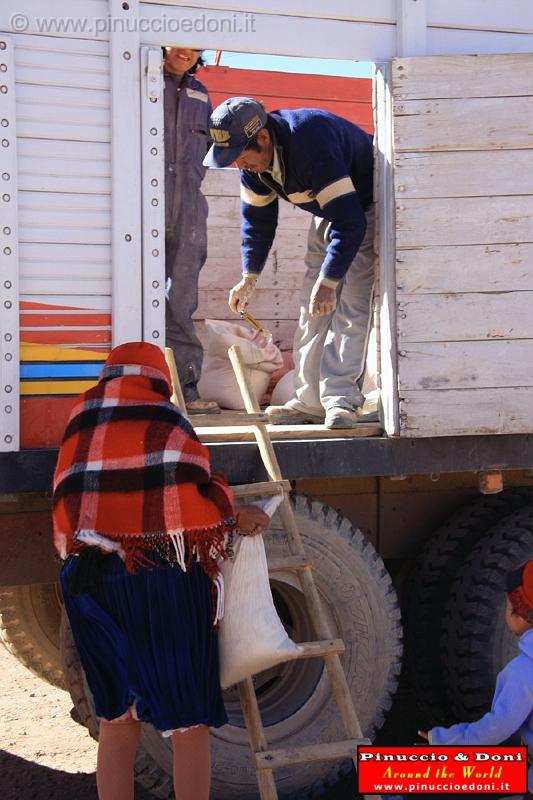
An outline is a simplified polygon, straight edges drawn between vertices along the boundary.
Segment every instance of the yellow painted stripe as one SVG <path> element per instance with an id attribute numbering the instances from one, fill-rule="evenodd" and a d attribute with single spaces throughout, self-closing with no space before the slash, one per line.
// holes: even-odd
<path id="1" fill-rule="evenodd" d="M 261 195 L 254 192 L 241 184 L 240 191 L 240 195 L 242 200 L 249 205 L 260 207 L 266 206 L 272 202 L 277 198 L 277 192 L 272 191 L 267 195 Z"/>
<path id="2" fill-rule="evenodd" d="M 355 188 L 352 180 L 348 175 L 330 184 L 317 193 L 316 198 L 321 208 L 333 200 L 345 195 L 355 192 Z"/>
<path id="3" fill-rule="evenodd" d="M 29 343 L 21 343 L 20 348 L 20 355 L 21 361 L 47 361 L 51 362 L 62 361 L 104 361 L 107 356 L 107 352 L 96 352 L 79 348 L 68 348 L 51 345 L 45 345 Z"/>
<path id="4" fill-rule="evenodd" d="M 20 384 L 20 396 L 37 395 L 55 395 L 59 394 L 66 395 L 76 395 L 91 388 L 96 385 L 97 380 L 89 381 L 22 381 Z"/>

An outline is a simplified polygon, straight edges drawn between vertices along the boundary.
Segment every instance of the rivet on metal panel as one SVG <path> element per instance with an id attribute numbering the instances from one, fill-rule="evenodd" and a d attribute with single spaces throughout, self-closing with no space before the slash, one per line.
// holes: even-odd
<path id="1" fill-rule="evenodd" d="M 13 357 L 11 353 L 6 353 L 5 356 L 5 360 L 9 362 L 10 361 L 11 361 Z"/>
<path id="2" fill-rule="evenodd" d="M 11 342 L 13 338 L 11 333 L 6 333 L 4 336 L 5 341 L 10 342 Z"/>
<path id="3" fill-rule="evenodd" d="M 406 352 L 405 350 L 401 350 L 400 352 L 399 350 L 399 354 L 401 357 L 405 357 L 406 356 Z"/>
<path id="4" fill-rule="evenodd" d="M 0 50 L 5 50 L 7 46 L 5 41 L 0 41 Z"/>
<path id="5" fill-rule="evenodd" d="M 152 237 L 157 238 L 159 235 L 159 231 L 156 229 L 152 229 L 151 233 Z"/>
<path id="6" fill-rule="evenodd" d="M 153 300 L 152 302 L 152 306 L 156 308 L 160 305 L 158 300 Z"/>
<path id="7" fill-rule="evenodd" d="M 12 283 L 10 280 L 6 280 L 5 282 L 4 280 L 4 287 L 7 289 L 11 289 L 12 287 Z"/>
<path id="8" fill-rule="evenodd" d="M 2 199 L 4 202 L 8 202 L 11 200 L 11 196 L 7 193 L 2 195 Z"/>
<path id="9" fill-rule="evenodd" d="M 9 147 L 10 141 L 4 138 L 1 143 L 3 145 L 1 146 L 5 148 Z"/>
<path id="10" fill-rule="evenodd" d="M 5 85 L 1 85 L 0 88 L 0 93 L 4 94 L 8 93 L 8 87 Z"/>
<path id="11" fill-rule="evenodd" d="M 5 73 L 7 70 L 7 65 L 3 63 L 1 64 L 0 65 L 0 72 L 1 72 Z"/>
<path id="12" fill-rule="evenodd" d="M 128 2 L 123 2 L 122 5 L 122 9 L 126 11 L 129 10 L 130 7 Z"/>
<path id="13" fill-rule="evenodd" d="M 407 317 L 408 316 L 404 313 L 405 314 L 401 314 L 400 317 L 402 319 L 406 319 Z"/>
<path id="14" fill-rule="evenodd" d="M 152 332 L 152 335 L 154 339 L 158 339 L 159 337 L 159 330 L 158 332 L 157 330 Z"/>
<path id="15" fill-rule="evenodd" d="M 13 388 L 11 385 L 7 384 L 4 388 L 5 392 L 9 394 L 10 393 L 12 392 L 12 388 Z"/>
<path id="16" fill-rule="evenodd" d="M 11 233 L 11 228 L 7 226 L 6 225 L 3 229 L 4 236 L 5 235 L 10 235 Z"/>
<path id="17" fill-rule="evenodd" d="M 405 191 L 405 187 L 404 185 L 400 185 L 398 188 L 399 193 L 400 192 L 404 192 Z"/>
<path id="18" fill-rule="evenodd" d="M 158 180 L 154 178 L 151 181 L 151 185 L 155 187 L 157 187 L 159 184 Z"/>
<path id="19" fill-rule="evenodd" d="M 159 256 L 159 250 L 155 249 L 153 250 L 152 251 L 152 255 L 155 259 L 156 258 Z M 159 284 L 157 281 L 157 286 L 159 286 Z"/>
<path id="20" fill-rule="evenodd" d="M 8 414 L 12 413 L 13 409 L 11 405 L 6 405 L 4 411 L 5 409 L 5 413 Z"/>
<path id="21" fill-rule="evenodd" d="M 10 247 L 6 247 L 3 249 L 3 253 L 6 255 L 11 255 L 12 251 Z"/>
<path id="22" fill-rule="evenodd" d="M 150 101 L 150 102 L 155 103 L 157 102 L 157 98 L 151 97 L 150 98 L 149 97 Z"/>
<path id="23" fill-rule="evenodd" d="M 124 51 L 123 54 L 123 58 L 126 60 L 130 60 L 131 58 L 131 53 L 128 51 Z"/>
<path id="24" fill-rule="evenodd" d="M 429 477 L 430 481 L 434 482 L 438 482 L 440 479 L 440 473 L 438 473 L 432 472 L 434 473 L 430 473 Z"/>
<path id="25" fill-rule="evenodd" d="M 9 434 L 4 437 L 4 441 L 9 444 L 10 443 L 13 441 L 13 437 Z"/>
<path id="26" fill-rule="evenodd" d="M 6 172 L 5 172 L 3 173 L 2 174 L 2 179 L 6 181 L 10 179 L 10 174 Z"/>
<path id="27" fill-rule="evenodd" d="M 150 153 L 153 155 L 157 155 L 158 153 L 158 152 L 157 148 L 154 147 L 150 149 Z"/>
<path id="28" fill-rule="evenodd" d="M 125 241 L 130 242 L 132 241 L 132 237 L 131 234 L 125 234 Z"/>
<path id="29" fill-rule="evenodd" d="M 152 198 L 151 203 L 154 207 L 159 205 L 159 202 L 157 198 Z"/>
<path id="30" fill-rule="evenodd" d="M 0 120 L 0 125 L 3 127 L 8 127 L 9 125 L 9 120 L 5 118 L 2 118 L 1 122 Z"/>
<path id="31" fill-rule="evenodd" d="M 155 280 L 153 281 L 152 282 L 152 287 L 155 289 L 159 288 L 159 281 Z"/>
<path id="32" fill-rule="evenodd" d="M 7 299 L 4 303 L 4 307 L 7 309 L 10 309 L 12 306 L 12 302 L 8 300 Z"/>
<path id="33" fill-rule="evenodd" d="M 153 127 L 150 130 L 150 134 L 152 135 L 156 135 L 157 133 L 157 128 Z"/>

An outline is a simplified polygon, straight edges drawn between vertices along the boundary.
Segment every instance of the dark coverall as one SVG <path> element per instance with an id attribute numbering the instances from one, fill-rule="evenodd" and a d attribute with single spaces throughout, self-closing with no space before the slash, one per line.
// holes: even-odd
<path id="1" fill-rule="evenodd" d="M 207 257 L 207 202 L 200 188 L 206 170 L 202 163 L 209 146 L 209 118 L 212 111 L 206 87 L 191 75 L 187 74 L 180 78 L 165 73 L 164 82 L 165 201 L 166 326 L 166 343 L 173 350 L 185 401 L 190 402 L 198 398 L 196 386 L 201 374 L 203 351 L 191 318 L 198 306 L 198 285 L 199 273 Z"/>

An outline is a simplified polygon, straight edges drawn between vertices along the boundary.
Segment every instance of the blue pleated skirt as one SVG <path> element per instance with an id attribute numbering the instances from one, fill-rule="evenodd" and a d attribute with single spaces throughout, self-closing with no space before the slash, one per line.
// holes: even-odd
<path id="1" fill-rule="evenodd" d="M 153 724 L 161 732 L 203 724 L 217 728 L 227 722 L 219 681 L 217 633 L 212 624 L 211 582 L 194 561 L 189 572 L 183 572 L 179 566 L 171 566 L 156 555 L 149 554 L 158 567 L 140 569 L 134 574 L 128 573 L 118 554 L 106 556 L 97 589 L 74 596 L 69 595 L 69 580 L 76 557 L 69 557 L 62 567 L 61 580 L 65 604 L 77 650 L 94 700 L 96 715 L 109 720 L 119 717 L 134 705 L 138 719 Z"/>

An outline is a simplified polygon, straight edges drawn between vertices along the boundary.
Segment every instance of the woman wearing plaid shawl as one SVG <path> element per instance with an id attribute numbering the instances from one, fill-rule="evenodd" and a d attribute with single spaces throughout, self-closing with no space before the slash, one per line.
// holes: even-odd
<path id="1" fill-rule="evenodd" d="M 227 722 L 218 677 L 218 654 L 215 624 L 223 614 L 223 586 L 217 562 L 225 556 L 226 533 L 236 527 L 231 491 L 222 476 L 211 475 L 208 450 L 199 441 L 186 418 L 170 402 L 171 378 L 161 350 L 148 343 L 127 343 L 112 350 L 96 386 L 80 396 L 74 405 L 63 440 L 54 477 L 53 513 L 55 545 L 64 562 L 61 577 L 65 606 L 100 724 L 97 775 L 99 800 L 132 800 L 134 793 L 133 765 L 140 734 L 140 721 L 150 722 L 165 735 L 172 736 L 175 797 L 179 800 L 205 800 L 209 797 L 210 767 L 208 726 L 221 726 Z M 239 508 L 238 530 L 256 534 L 268 526 L 268 517 L 254 505 Z"/>

